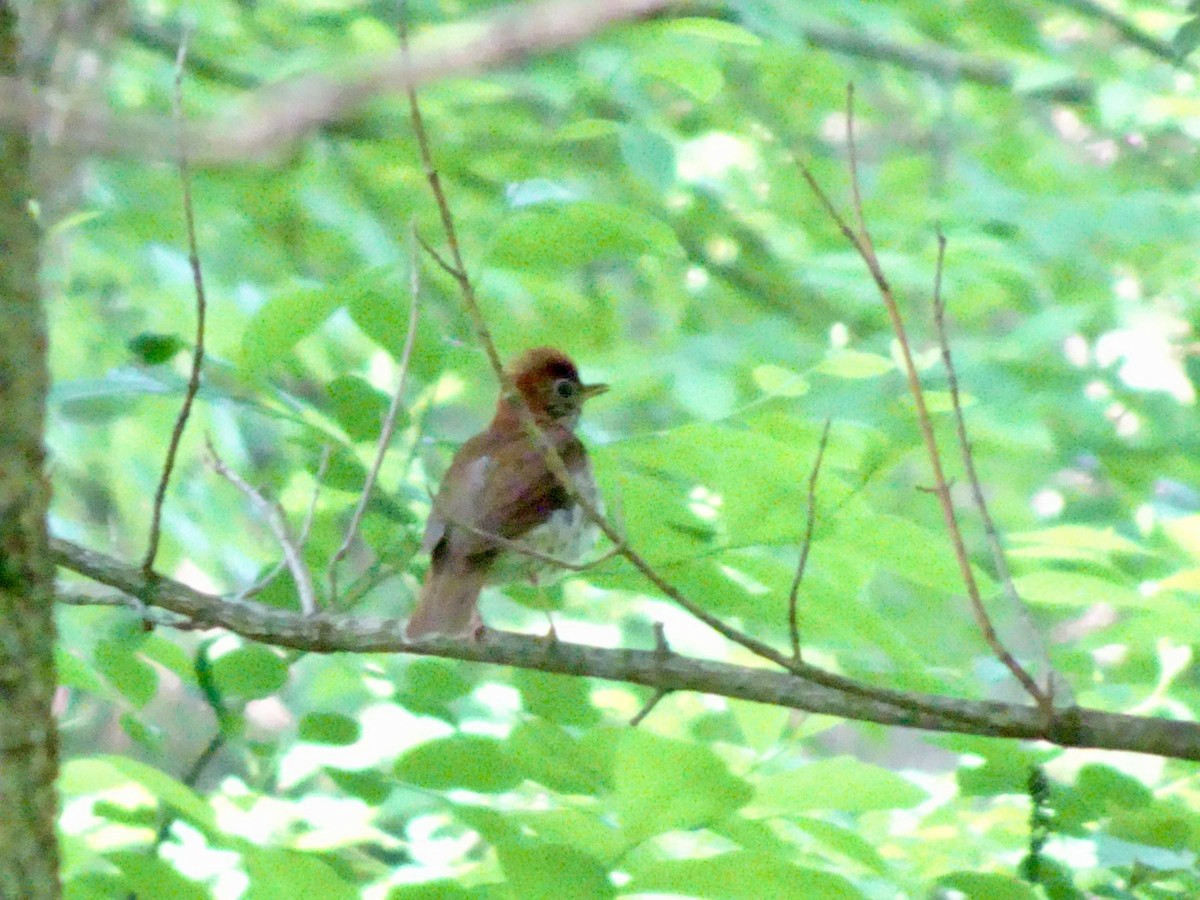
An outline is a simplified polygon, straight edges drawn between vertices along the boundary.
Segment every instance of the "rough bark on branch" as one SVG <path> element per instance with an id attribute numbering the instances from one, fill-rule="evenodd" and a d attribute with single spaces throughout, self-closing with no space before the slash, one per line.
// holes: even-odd
<path id="1" fill-rule="evenodd" d="M 313 652 L 403 652 L 481 662 L 644 685 L 665 691 L 687 690 L 771 704 L 811 712 L 889 725 L 1007 738 L 1047 740 L 1060 746 L 1130 751 L 1200 761 L 1200 724 L 1082 709 L 1067 710 L 1056 724 L 1050 726 L 1037 708 L 1023 705 L 911 694 L 914 701 L 930 711 L 903 710 L 892 703 L 831 689 L 785 672 L 685 657 L 669 651 L 610 649 L 563 642 L 548 644 L 541 638 L 490 630 L 482 641 L 437 638 L 416 642 L 405 641 L 402 621 L 342 615 L 306 616 L 249 601 L 232 601 L 199 592 L 169 578 L 144 576 L 138 568 L 63 540 L 50 541 L 55 560 L 62 567 L 119 590 L 148 605 L 168 610 L 196 623 L 218 627 L 264 643 Z"/>

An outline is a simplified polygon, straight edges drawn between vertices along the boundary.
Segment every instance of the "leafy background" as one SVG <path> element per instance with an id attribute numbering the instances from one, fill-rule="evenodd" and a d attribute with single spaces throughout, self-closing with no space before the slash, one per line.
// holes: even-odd
<path id="1" fill-rule="evenodd" d="M 845 85 L 854 82 L 865 208 L 885 265 L 899 292 L 928 389 L 945 391 L 929 316 L 937 222 L 950 240 L 944 288 L 976 460 L 1036 629 L 1005 604 L 975 519 L 967 538 L 1004 636 L 1030 660 L 1041 638 L 1085 705 L 1189 719 L 1195 715 L 1200 533 L 1194 382 L 1197 90 L 1188 54 L 1197 31 L 1181 2 L 1113 3 L 1114 11 L 1169 46 L 1157 57 L 1079 3 L 729 1 L 610 31 L 574 49 L 422 91 L 422 104 L 472 274 L 502 354 L 553 343 L 615 390 L 590 406 L 583 427 L 612 509 L 637 548 L 703 606 L 784 647 L 786 598 L 804 520 L 805 486 L 824 419 L 834 420 L 800 617 L 808 659 L 875 683 L 976 697 L 1019 697 L 974 628 L 941 527 L 885 313 L 861 264 L 802 183 L 792 155 L 804 157 L 836 199 L 847 197 Z M 60 612 L 65 872 L 70 897 L 596 897 L 643 894 L 709 897 L 1187 897 L 1200 893 L 1196 767 L 1163 760 L 879 729 L 706 696 L 671 695 L 635 730 L 626 725 L 649 694 L 626 686 L 415 657 L 295 655 L 216 634 L 146 630 L 128 609 L 71 606 Z M 331 453 L 304 555 L 322 575 L 357 499 L 394 380 L 408 312 L 410 222 L 432 239 L 440 234 L 402 98 L 382 98 L 304 142 L 281 161 L 197 171 L 195 212 L 210 304 L 206 377 L 166 509 L 160 570 L 200 588 L 237 594 L 275 566 L 280 548 L 245 497 L 203 465 L 204 440 L 300 523 L 314 491 L 323 447 Z M 89 159 L 79 167 L 75 201 L 48 221 L 53 383 L 51 418 L 55 534 L 138 560 L 167 439 L 185 384 L 194 310 L 176 168 L 132 159 Z M 390 4 L 335 0 L 184 3 L 137 0 L 114 51 L 104 99 L 118 110 L 169 113 L 175 48 L 184 22 L 192 26 L 186 106 L 193 115 L 223 110 L 247 87 L 397 48 Z M 426 562 L 417 552 L 429 497 L 455 446 L 485 423 L 497 390 L 451 280 L 426 258 L 421 264 L 420 322 L 403 417 L 355 550 L 340 571 L 343 607 L 404 617 Z M 484 596 L 490 624 L 540 632 L 548 603 L 566 640 L 648 647 L 657 621 L 677 651 L 747 662 L 614 560 L 541 596 L 520 586 Z M 1003 86 L 955 80 L 888 59 L 879 47 L 959 54 L 1007 72 Z M 452 42 L 487 3 L 410 3 L 415 39 Z M 1039 887 L 1020 877 L 1031 834 L 1030 766 L 1045 767 L 1051 821 Z M 284 573 L 261 598 L 294 609 L 296 590 Z"/>

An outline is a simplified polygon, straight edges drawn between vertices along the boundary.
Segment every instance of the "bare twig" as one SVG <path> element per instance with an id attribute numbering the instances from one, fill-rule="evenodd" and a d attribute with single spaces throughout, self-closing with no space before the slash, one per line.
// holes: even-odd
<path id="1" fill-rule="evenodd" d="M 823 458 L 827 445 L 832 419 L 826 419 L 819 442 L 812 470 L 808 480 L 806 506 L 806 522 L 797 566 L 789 592 L 788 601 L 788 619 L 793 659 L 798 662 L 802 659 L 797 610 L 798 593 L 803 579 L 814 533 L 816 510 L 816 487 Z"/>
<path id="2" fill-rule="evenodd" d="M 263 516 L 282 549 L 287 567 L 296 585 L 300 608 L 304 615 L 314 615 L 317 611 L 316 593 L 311 572 L 305 560 L 300 546 L 291 534 L 285 515 L 279 504 L 268 500 L 221 459 L 210 442 L 206 441 L 209 463 L 215 472 L 223 477 L 247 497 Z"/>
<path id="3" fill-rule="evenodd" d="M 326 444 L 322 448 L 313 490 L 296 543 L 301 551 L 307 543 L 309 537 L 321 491 L 327 471 L 331 454 L 330 445 Z M 257 582 L 238 594 L 236 599 L 241 600 L 254 597 L 272 583 L 287 566 L 287 561 L 285 556 L 265 575 Z"/>
<path id="4" fill-rule="evenodd" d="M 964 470 L 971 488 L 972 496 L 983 526 L 998 578 L 1013 609 L 1020 618 L 1040 657 L 1039 661 L 1046 673 L 1046 693 L 1058 702 L 1073 703 L 1070 685 L 1055 670 L 1040 634 L 1015 586 L 998 530 L 990 514 L 974 461 L 974 456 L 966 428 L 957 375 L 953 360 L 946 326 L 945 303 L 942 291 L 944 264 L 947 240 L 939 225 L 937 232 L 937 252 L 933 298 L 933 316 L 945 370 L 955 420 L 956 432 Z"/>
<path id="5" fill-rule="evenodd" d="M 336 602 L 338 594 L 337 583 L 337 566 L 343 560 L 356 538 L 385 456 L 389 449 L 405 390 L 411 357 L 415 342 L 420 308 L 420 265 L 415 223 L 410 226 L 410 303 L 407 332 L 401 355 L 395 389 L 378 438 L 375 457 L 363 485 L 358 503 L 348 525 L 342 543 L 329 561 L 327 575 L 330 602 Z"/>
<path id="6" fill-rule="evenodd" d="M 186 30 L 180 43 L 176 60 L 173 97 L 175 115 L 177 126 L 178 166 L 180 177 L 190 263 L 196 300 L 196 330 L 190 374 L 183 401 L 172 431 L 159 483 L 153 500 L 151 524 L 147 548 L 142 564 L 143 572 L 152 572 L 160 541 L 162 509 L 181 440 L 195 398 L 199 390 L 205 352 L 206 296 L 197 245 L 192 194 L 188 141 L 184 129 L 182 86 L 187 50 L 187 35 Z"/>
<path id="7" fill-rule="evenodd" d="M 663 699 L 668 695 L 669 691 L 661 687 L 656 689 L 652 695 L 636 714 L 630 719 L 629 724 L 632 727 L 637 727 L 659 703 Z"/>
<path id="8" fill-rule="evenodd" d="M 505 549 L 555 567 L 574 572 L 588 571 L 621 554 L 624 550 L 621 545 L 614 546 L 600 556 L 592 560 L 580 563 L 568 561 L 543 552 L 519 540 L 507 538 L 497 534 L 489 532 L 457 519 L 448 519 L 448 523 L 460 527 Z"/>
<path id="9" fill-rule="evenodd" d="M 1046 715 L 1053 716 L 1053 707 L 1048 696 L 1001 642 L 983 603 L 957 520 L 934 431 L 898 303 L 869 238 L 869 233 L 858 236 L 829 198 L 807 165 L 800 159 L 795 161 L 804 179 L 832 219 L 855 248 L 866 266 L 882 299 L 900 348 L 905 372 L 934 477 L 935 489 L 947 531 L 976 622 L 989 648 L 1022 685 Z M 859 181 L 856 153 L 850 149 L 850 179 L 855 186 Z M 864 222 L 859 191 L 856 186 L 853 191 L 856 219 Z M 853 92 L 848 91 L 847 120 L 854 121 Z M 853 128 L 847 131 L 853 147 Z"/>

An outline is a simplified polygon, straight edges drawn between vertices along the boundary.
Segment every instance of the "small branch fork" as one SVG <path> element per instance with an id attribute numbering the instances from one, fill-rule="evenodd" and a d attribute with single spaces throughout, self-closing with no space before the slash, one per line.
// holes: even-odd
<path id="1" fill-rule="evenodd" d="M 313 578 L 302 551 L 302 543 L 293 537 L 282 508 L 275 502 L 267 500 L 262 493 L 248 483 L 219 457 L 210 441 L 205 441 L 211 467 L 247 497 L 264 517 L 277 541 L 283 549 L 284 561 L 296 585 L 300 608 L 304 615 L 314 615 L 317 611 L 317 598 Z"/>
<path id="2" fill-rule="evenodd" d="M 829 688 L 891 704 L 908 711 L 914 711 L 912 698 L 898 691 L 867 687 L 851 679 L 837 675 L 790 657 L 716 617 L 669 582 L 640 554 L 628 544 L 615 526 L 585 497 L 581 495 L 556 449 L 546 439 L 501 361 L 465 266 L 450 207 L 433 160 L 431 147 L 415 90 L 409 88 L 408 95 L 412 124 L 422 164 L 438 210 L 449 253 L 449 260 L 429 247 L 436 262 L 456 281 L 477 339 L 484 350 L 505 396 L 511 403 L 528 436 L 541 451 L 547 466 L 571 498 L 614 546 L 615 550 L 664 595 L 723 637 L 793 674 Z M 407 29 L 402 21 L 400 29 L 402 51 L 407 52 Z"/>
<path id="3" fill-rule="evenodd" d="M 969 482 L 974 503 L 984 529 L 996 572 L 1011 606 L 1023 620 L 1024 628 L 1031 637 L 1039 657 L 1039 662 L 1046 674 L 1046 692 L 1053 701 L 1069 705 L 1073 700 L 1069 684 L 1054 668 L 1040 634 L 1023 600 L 1016 589 L 998 531 L 990 513 L 976 468 L 961 403 L 957 374 L 952 357 L 946 324 L 945 303 L 942 291 L 944 264 L 947 240 L 939 225 L 936 235 L 937 252 L 933 298 L 933 316 L 954 413 L 957 439 L 960 450 L 963 468 Z"/>
<path id="4" fill-rule="evenodd" d="M 934 488 L 977 625 L 992 652 L 1021 684 L 1047 717 L 1053 717 L 1053 700 L 1011 654 L 1000 640 L 982 600 L 957 519 L 937 442 L 902 317 L 893 291 L 880 263 L 863 213 L 854 125 L 854 92 L 852 84 L 847 90 L 847 133 L 853 214 L 857 224 L 857 231 L 836 208 L 807 165 L 797 157 L 796 163 L 802 176 L 827 213 L 861 257 L 880 294 L 901 350 L 904 368 L 934 477 Z"/>
<path id="5" fill-rule="evenodd" d="M 178 162 L 190 263 L 196 300 L 196 330 L 190 374 L 183 401 L 171 434 L 166 457 L 153 501 L 152 516 L 147 548 L 142 564 L 142 570 L 148 575 L 152 573 L 160 542 L 162 510 L 181 441 L 196 396 L 199 390 L 205 354 L 205 338 L 207 303 L 200 259 L 197 246 L 188 144 L 186 136 L 182 96 L 182 84 L 186 61 L 188 33 L 185 29 L 176 58 L 173 96 L 174 116 L 177 128 Z"/>

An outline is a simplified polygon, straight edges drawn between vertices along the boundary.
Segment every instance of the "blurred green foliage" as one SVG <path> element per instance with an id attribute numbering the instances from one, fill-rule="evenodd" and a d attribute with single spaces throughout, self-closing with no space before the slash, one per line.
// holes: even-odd
<path id="1" fill-rule="evenodd" d="M 1004 637 L 1028 660 L 1040 639 L 1087 706 L 1191 719 L 1199 701 L 1193 649 L 1200 634 L 1200 463 L 1194 398 L 1199 95 L 1188 64 L 1157 57 L 1076 3 L 731 0 L 612 29 L 577 47 L 424 89 L 420 98 L 473 280 L 502 354 L 556 344 L 614 390 L 589 407 L 583 427 L 611 510 L 636 547 L 692 598 L 778 647 L 787 646 L 786 602 L 804 522 L 807 481 L 824 419 L 833 419 L 800 609 L 806 658 L 873 683 L 980 697 L 1019 697 L 975 629 L 941 524 L 887 317 L 864 267 L 804 185 L 792 158 L 803 157 L 836 201 L 848 209 L 845 85 L 853 81 L 864 207 L 879 254 L 902 303 L 980 579 Z M 68 897 L 603 897 L 647 893 L 705 897 L 1197 897 L 1200 820 L 1194 765 L 949 736 L 915 736 L 698 696 L 668 696 L 636 731 L 625 725 L 649 695 L 629 687 L 422 658 L 307 656 L 164 629 L 146 633 L 131 610 L 69 607 L 60 613 L 65 871 Z M 321 584 L 360 491 L 394 382 L 409 310 L 409 223 L 439 247 L 441 234 L 402 98 L 385 96 L 312 135 L 282 161 L 196 171 L 195 211 L 210 308 L 204 383 L 165 509 L 161 572 L 235 597 L 275 570 L 281 550 L 255 507 L 202 463 L 204 439 L 299 526 L 321 481 L 304 555 Z M 143 552 L 153 493 L 186 380 L 195 316 L 177 173 L 171 165 L 126 158 L 83 161 L 76 206 L 48 225 L 47 283 L 52 324 L 54 532 L 133 560 Z M 169 114 L 175 48 L 185 21 L 192 26 L 184 104 L 191 115 L 215 115 L 255 85 L 397 48 L 393 5 L 365 0 L 135 1 L 103 92 L 117 111 Z M 420 264 L 420 323 L 400 425 L 353 550 L 339 568 L 340 605 L 357 613 L 405 617 L 426 562 L 417 552 L 431 492 L 457 444 L 485 424 L 497 390 L 451 279 L 426 256 Z M 542 630 L 547 602 L 565 639 L 648 647 L 658 621 L 676 650 L 743 663 L 747 658 L 665 604 L 629 566 L 616 559 L 539 597 L 524 586 L 484 594 L 484 616 L 494 626 Z M 943 289 L 975 459 L 1037 633 L 1005 601 L 958 463 L 930 311 L 938 224 L 950 241 Z M 1113 11 L 1186 55 L 1196 30 L 1178 3 L 1120 1 Z M 1031 816 L 1026 779 L 1038 764 L 1052 784 L 1041 887 L 1021 881 Z M 461 23 L 491 5 L 413 0 L 408 7 L 415 39 L 455 41 Z M 940 51 L 1007 71 L 1000 87 L 919 68 L 914 58 Z M 296 610 L 296 589 L 284 571 L 255 599 Z M 192 765 L 220 730 L 220 751 L 196 773 Z"/>

